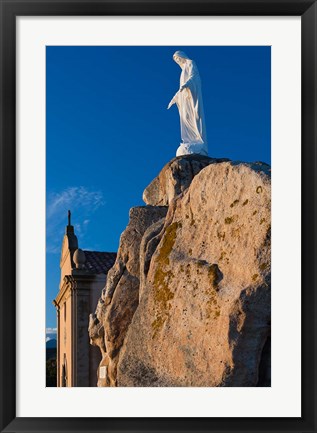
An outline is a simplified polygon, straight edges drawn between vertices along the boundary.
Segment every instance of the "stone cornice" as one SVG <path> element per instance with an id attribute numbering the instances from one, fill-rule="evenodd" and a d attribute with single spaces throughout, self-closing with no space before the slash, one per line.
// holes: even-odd
<path id="1" fill-rule="evenodd" d="M 82 281 L 87 282 L 91 282 L 102 281 L 102 280 L 106 281 L 107 274 L 98 274 L 90 273 L 89 271 L 83 270 L 74 269 L 73 271 L 72 269 L 72 278 L 78 282 Z"/>
<path id="2" fill-rule="evenodd" d="M 78 270 L 77 269 L 72 271 L 72 275 L 66 275 L 63 280 L 63 283 L 61 287 L 59 292 L 56 297 L 53 301 L 54 307 L 59 308 L 61 301 L 65 299 L 66 295 L 72 291 L 85 291 L 90 290 L 90 284 L 97 282 L 102 282 L 106 283 L 106 274 L 91 274 L 86 271 Z"/>
<path id="3" fill-rule="evenodd" d="M 63 280 L 63 284 L 57 296 L 53 302 L 56 308 L 57 307 L 58 307 L 63 299 L 65 298 L 66 294 L 72 290 L 76 289 L 77 284 L 73 277 L 69 275 L 66 275 Z"/>

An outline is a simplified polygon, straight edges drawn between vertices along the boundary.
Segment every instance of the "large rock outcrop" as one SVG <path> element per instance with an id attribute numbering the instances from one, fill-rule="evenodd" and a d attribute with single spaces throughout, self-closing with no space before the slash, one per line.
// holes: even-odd
<path id="1" fill-rule="evenodd" d="M 107 379 L 98 385 L 127 386 L 268 386 L 270 382 L 270 222 L 270 167 L 262 163 L 249 164 L 190 155 L 173 159 L 155 180 L 156 187 L 147 187 L 145 195 L 148 203 L 169 205 L 166 217 L 166 207 L 148 206 L 140 209 L 147 209 L 152 218 L 141 220 L 138 214 L 134 223 L 129 223 L 126 236 L 122 236 L 118 257 L 101 300 L 103 313 L 97 312 L 98 320 L 104 322 L 105 348 L 104 362 L 108 365 Z M 131 252 L 132 264 L 124 253 L 128 248 Z M 138 224 L 137 233 L 132 232 L 132 224 Z M 129 274 L 122 278 L 127 267 L 130 262 Z M 201 168 L 193 171 L 193 165 Z"/>

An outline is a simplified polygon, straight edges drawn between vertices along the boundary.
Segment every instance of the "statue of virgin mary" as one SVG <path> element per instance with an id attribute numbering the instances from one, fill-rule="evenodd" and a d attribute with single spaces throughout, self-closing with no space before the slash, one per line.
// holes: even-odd
<path id="1" fill-rule="evenodd" d="M 195 153 L 196 154 L 208 155 L 208 151 L 203 104 L 201 86 L 201 80 L 196 63 L 192 60 L 182 51 L 176 51 L 173 56 L 174 61 L 181 67 L 182 71 L 180 77 L 180 87 L 178 91 L 171 100 L 167 108 L 169 109 L 175 102 L 179 111 L 182 142 L 178 148 L 176 154 L 178 156 Z"/>

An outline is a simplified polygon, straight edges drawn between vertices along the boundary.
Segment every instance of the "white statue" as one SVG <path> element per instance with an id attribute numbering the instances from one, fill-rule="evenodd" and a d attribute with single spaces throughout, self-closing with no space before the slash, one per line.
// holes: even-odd
<path id="1" fill-rule="evenodd" d="M 182 71 L 180 77 L 180 87 L 178 91 L 171 100 L 167 108 L 168 109 L 176 102 L 179 111 L 182 142 L 177 150 L 176 156 L 178 156 L 196 153 L 194 154 L 208 155 L 208 149 L 205 125 L 201 85 L 201 81 L 197 66 L 193 60 L 189 59 L 187 55 L 181 51 L 176 51 L 173 56 L 174 61 L 181 67 Z"/>

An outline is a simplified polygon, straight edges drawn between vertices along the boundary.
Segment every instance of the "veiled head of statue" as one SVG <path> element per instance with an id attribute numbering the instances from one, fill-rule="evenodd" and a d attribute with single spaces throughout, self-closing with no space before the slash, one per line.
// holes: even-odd
<path id="1" fill-rule="evenodd" d="M 180 65 L 184 64 L 186 61 L 191 59 L 182 51 L 176 51 L 173 55 L 173 57 L 174 61 Z"/>

